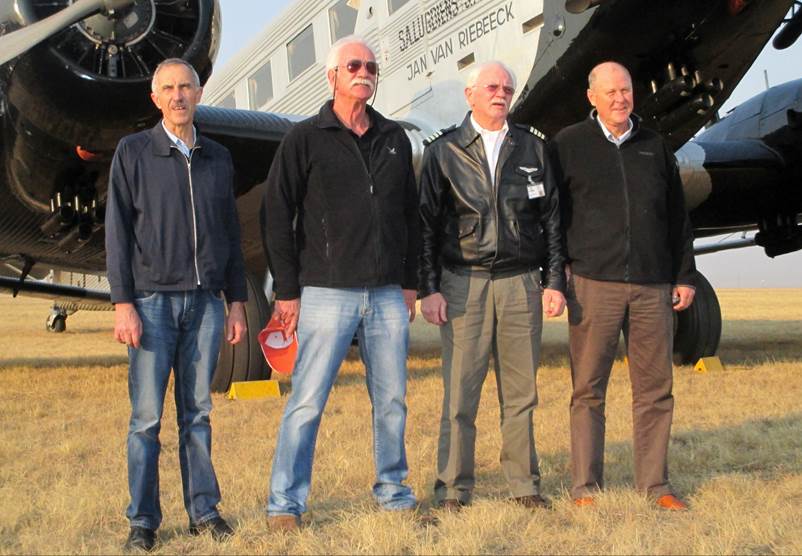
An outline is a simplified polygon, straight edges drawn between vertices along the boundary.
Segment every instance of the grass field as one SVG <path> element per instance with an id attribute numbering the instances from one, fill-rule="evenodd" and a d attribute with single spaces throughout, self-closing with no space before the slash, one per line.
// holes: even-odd
<path id="1" fill-rule="evenodd" d="M 689 501 L 693 510 L 679 515 L 658 511 L 632 488 L 630 392 L 624 362 L 616 362 L 609 390 L 606 471 L 608 489 L 594 508 L 574 508 L 567 493 L 569 474 L 568 408 L 570 378 L 567 366 L 565 319 L 548 323 L 544 334 L 544 363 L 539 372 L 540 403 L 535 419 L 544 493 L 554 501 L 554 510 L 532 512 L 510 505 L 498 460 L 500 442 L 495 380 L 486 381 L 478 425 L 476 497 L 474 505 L 457 516 L 444 516 L 437 527 L 420 527 L 411 517 L 379 511 L 369 496 L 373 476 L 370 435 L 370 410 L 360 362 L 352 358 L 344 365 L 324 417 L 319 439 L 307 527 L 297 534 L 284 535 L 268 532 L 263 512 L 277 428 L 284 400 L 230 401 L 216 394 L 213 416 L 214 459 L 223 494 L 222 514 L 238 527 L 235 539 L 223 544 L 186 535 L 187 520 L 181 497 L 174 404 L 169 394 L 162 434 L 161 482 L 164 522 L 160 531 L 160 553 L 289 553 L 312 554 L 380 553 L 447 554 L 499 553 L 800 554 L 802 545 L 802 290 L 725 290 L 719 292 L 725 323 L 720 354 L 726 370 L 698 375 L 688 367 L 675 368 L 676 405 L 670 464 L 672 481 L 678 493 Z M 123 513 L 128 501 L 125 465 L 125 438 L 128 415 L 125 351 L 111 339 L 111 313 L 79 313 L 69 318 L 67 332 L 57 335 L 45 332 L 46 302 L 0 296 L 0 394 L 0 553 L 119 553 L 129 527 Z M 442 388 L 435 330 L 420 319 L 414 327 L 410 363 L 408 445 L 410 482 L 425 505 L 430 504 Z"/>

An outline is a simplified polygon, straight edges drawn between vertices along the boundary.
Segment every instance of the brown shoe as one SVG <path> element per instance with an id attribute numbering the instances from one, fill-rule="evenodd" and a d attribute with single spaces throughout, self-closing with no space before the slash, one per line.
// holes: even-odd
<path id="1" fill-rule="evenodd" d="M 661 508 L 672 511 L 686 511 L 689 509 L 687 504 L 672 494 L 667 494 L 660 497 L 656 500 L 656 504 Z"/>
<path id="2" fill-rule="evenodd" d="M 547 499 L 537 494 L 511 498 L 511 501 L 528 509 L 551 509 L 551 502 Z"/>
<path id="3" fill-rule="evenodd" d="M 460 511 L 464 505 L 463 503 L 456 499 L 444 499 L 437 504 L 437 508 L 444 511 L 448 512 L 452 512 L 456 513 Z"/>
<path id="4" fill-rule="evenodd" d="M 269 515 L 267 519 L 269 529 L 276 531 L 290 532 L 297 531 L 301 526 L 301 520 L 300 516 L 281 514 L 277 515 Z"/>
<path id="5" fill-rule="evenodd" d="M 593 497 L 582 497 L 574 499 L 574 504 L 578 507 L 586 507 L 595 505 L 595 501 Z"/>

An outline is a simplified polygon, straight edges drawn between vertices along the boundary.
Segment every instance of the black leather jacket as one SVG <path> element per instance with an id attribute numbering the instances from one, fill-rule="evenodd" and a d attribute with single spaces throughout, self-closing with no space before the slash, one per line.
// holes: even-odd
<path id="1" fill-rule="evenodd" d="M 448 130 L 428 145 L 424 152 L 420 191 L 419 209 L 421 217 L 422 247 L 419 269 L 419 290 L 422 297 L 439 291 L 441 268 L 485 270 L 494 276 L 511 275 L 536 268 L 543 269 L 543 287 L 565 291 L 564 267 L 565 257 L 560 225 L 558 193 L 550 165 L 546 162 L 545 143 L 532 128 L 511 123 L 503 143 L 496 168 L 495 187 L 492 187 L 482 139 L 472 125 L 469 112 L 461 126 Z"/>

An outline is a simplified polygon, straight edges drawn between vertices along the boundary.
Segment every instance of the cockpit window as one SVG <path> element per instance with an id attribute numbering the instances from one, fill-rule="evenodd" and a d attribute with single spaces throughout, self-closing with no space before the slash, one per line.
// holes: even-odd
<path id="1" fill-rule="evenodd" d="M 396 11 L 409 2 L 409 0 L 388 0 L 388 9 L 390 16 Z"/>
<path id="2" fill-rule="evenodd" d="M 251 110 L 258 110 L 264 107 L 273 97 L 272 72 L 270 61 L 269 61 L 248 78 L 249 105 Z"/>
<path id="3" fill-rule="evenodd" d="M 311 23 L 287 44 L 287 50 L 289 66 L 289 75 L 290 81 L 294 79 L 315 62 L 315 50 L 313 29 Z"/>
<path id="4" fill-rule="evenodd" d="M 329 18 L 331 37 L 332 43 L 344 37 L 354 33 L 357 17 L 358 9 L 352 6 L 353 2 L 346 0 L 339 0 L 336 5 L 329 9 Z"/>

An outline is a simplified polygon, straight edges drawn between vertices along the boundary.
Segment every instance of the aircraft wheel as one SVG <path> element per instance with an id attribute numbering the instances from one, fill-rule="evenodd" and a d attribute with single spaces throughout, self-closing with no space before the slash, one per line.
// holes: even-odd
<path id="1" fill-rule="evenodd" d="M 701 273 L 696 273 L 696 291 L 693 303 L 688 309 L 675 314 L 674 358 L 677 363 L 684 364 L 695 364 L 699 358 L 715 355 L 720 341 L 722 326 L 720 307 L 714 289 Z"/>
<path id="2" fill-rule="evenodd" d="M 258 334 L 265 325 L 270 315 L 271 309 L 260 283 L 253 275 L 247 272 L 246 277 L 248 292 L 248 300 L 245 304 L 245 314 L 247 329 L 246 335 L 239 344 L 233 346 L 223 339 L 220 350 L 217 367 L 212 382 L 211 389 L 215 392 L 226 392 L 232 382 L 269 379 L 270 375 L 270 370 L 265 361 L 258 340 Z"/>
<path id="3" fill-rule="evenodd" d="M 66 329 L 66 321 L 67 315 L 59 311 L 55 310 L 51 312 L 46 321 L 46 327 L 47 331 L 57 333 L 63 333 Z"/>

